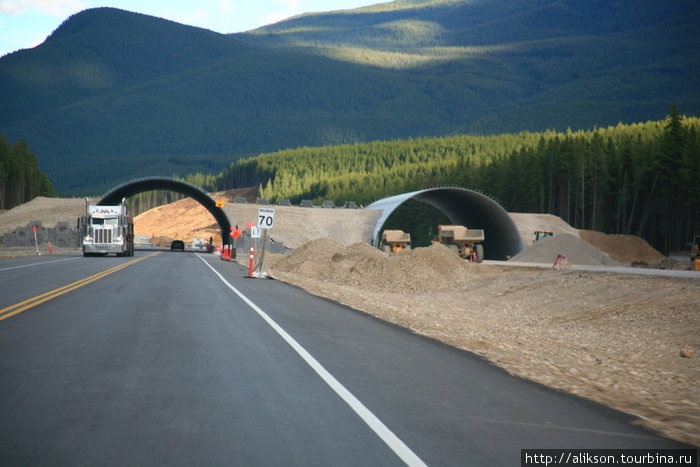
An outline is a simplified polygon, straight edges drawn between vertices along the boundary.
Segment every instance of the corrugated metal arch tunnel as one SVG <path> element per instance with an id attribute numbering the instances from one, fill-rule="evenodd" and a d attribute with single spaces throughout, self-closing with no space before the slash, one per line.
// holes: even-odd
<path id="1" fill-rule="evenodd" d="M 221 229 L 222 239 L 222 244 L 229 244 L 231 224 L 223 209 L 217 207 L 215 201 L 208 196 L 208 194 L 191 184 L 163 177 L 149 177 L 128 182 L 113 189 L 104 195 L 97 205 L 115 205 L 120 203 L 123 198 L 127 198 L 136 194 L 148 191 L 157 190 L 165 190 L 177 192 L 188 196 L 194 199 L 207 209 L 214 217 Z"/>
<path id="2" fill-rule="evenodd" d="M 485 233 L 484 250 L 486 259 L 503 260 L 520 252 L 522 248 L 522 240 L 516 225 L 510 216 L 496 201 L 481 193 L 469 189 L 453 187 L 455 188 L 433 188 L 401 194 L 379 200 L 367 206 L 366 209 L 376 209 L 382 211 L 375 228 L 373 236 L 373 244 L 378 245 L 379 236 L 386 221 L 393 211 L 409 199 L 413 199 L 430 205 L 444 214 L 452 224 L 465 226 L 477 229 L 484 229 Z"/>

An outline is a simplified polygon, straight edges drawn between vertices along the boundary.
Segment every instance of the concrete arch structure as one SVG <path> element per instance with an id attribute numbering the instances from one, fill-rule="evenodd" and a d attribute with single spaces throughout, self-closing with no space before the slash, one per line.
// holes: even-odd
<path id="1" fill-rule="evenodd" d="M 172 191 L 186 195 L 194 199 L 207 209 L 214 217 L 221 229 L 222 241 L 225 245 L 230 243 L 230 231 L 231 225 L 227 215 L 220 207 L 217 207 L 215 201 L 210 198 L 208 194 L 191 184 L 163 177 L 148 177 L 128 182 L 113 189 L 104 195 L 97 205 L 115 205 L 120 203 L 123 198 L 127 198 L 136 194 L 148 191 L 157 190 L 165 190 Z"/>
<path id="2" fill-rule="evenodd" d="M 465 226 L 477 229 L 484 229 L 485 233 L 484 249 L 486 259 L 503 260 L 518 253 L 522 250 L 522 240 L 516 225 L 508 213 L 495 201 L 486 195 L 469 189 L 453 187 L 454 188 L 434 188 L 405 193 L 382 199 L 374 202 L 365 208 L 370 209 L 376 209 L 382 211 L 375 228 L 373 238 L 373 244 L 378 245 L 379 236 L 386 221 L 393 211 L 408 200 L 412 199 L 429 204 L 444 214 L 452 224 Z"/>

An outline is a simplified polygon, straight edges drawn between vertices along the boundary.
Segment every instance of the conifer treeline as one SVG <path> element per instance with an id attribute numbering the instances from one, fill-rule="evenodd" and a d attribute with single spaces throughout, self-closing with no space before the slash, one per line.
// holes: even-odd
<path id="1" fill-rule="evenodd" d="M 56 196 L 53 186 L 45 173 L 39 170 L 36 156 L 30 151 L 26 141 L 18 141 L 12 146 L 5 136 L 0 133 L 0 209 L 10 209 L 18 205 L 29 201 L 38 196 Z"/>
<path id="2" fill-rule="evenodd" d="M 495 136 L 458 136 L 439 138 L 424 138 L 317 148 L 303 148 L 268 154 L 240 161 L 219 175 L 215 188 L 226 189 L 258 185 L 260 196 L 273 200 L 331 199 L 340 204 L 349 199 L 363 204 L 402 192 L 443 185 L 463 186 L 481 191 L 497 199 L 507 211 L 557 214 L 576 228 L 640 235 L 663 252 L 679 249 L 699 229 L 700 183 L 700 119 L 682 116 L 674 105 L 666 120 L 582 131 L 507 134 Z"/>

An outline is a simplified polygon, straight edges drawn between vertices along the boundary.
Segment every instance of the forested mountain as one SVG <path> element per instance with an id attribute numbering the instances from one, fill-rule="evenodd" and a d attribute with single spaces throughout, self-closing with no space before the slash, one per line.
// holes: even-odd
<path id="1" fill-rule="evenodd" d="M 662 119 L 673 101 L 689 115 L 700 114 L 700 63 L 696 25 L 700 23 L 700 4 L 694 0 L 619 0 L 615 2 L 567 0 L 401 0 L 357 10 L 306 15 L 249 33 L 224 35 L 151 17 L 109 8 L 89 9 L 67 19 L 42 45 L 0 58 L 0 129 L 11 141 L 26 140 L 37 155 L 40 164 L 63 195 L 98 195 L 126 179 L 142 176 L 217 172 L 239 158 L 282 149 L 428 136 L 576 129 Z"/>

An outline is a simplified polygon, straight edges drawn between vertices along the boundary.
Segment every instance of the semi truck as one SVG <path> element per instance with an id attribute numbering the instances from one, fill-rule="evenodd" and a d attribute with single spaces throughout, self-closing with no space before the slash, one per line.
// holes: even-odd
<path id="1" fill-rule="evenodd" d="M 103 256 L 113 253 L 117 256 L 134 256 L 134 236 L 133 219 L 127 215 L 127 210 L 124 198 L 120 205 L 113 206 L 91 205 L 88 198 L 86 198 L 86 214 L 80 218 L 78 227 L 80 234 L 83 256 Z"/>

